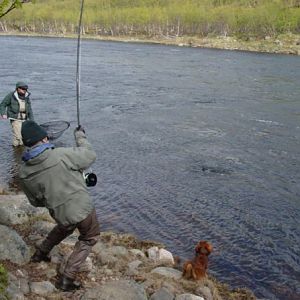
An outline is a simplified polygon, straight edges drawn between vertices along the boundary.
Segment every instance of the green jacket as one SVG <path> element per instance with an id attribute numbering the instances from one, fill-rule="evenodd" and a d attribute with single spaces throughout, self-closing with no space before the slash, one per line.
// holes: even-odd
<path id="1" fill-rule="evenodd" d="M 83 220 L 91 213 L 94 208 L 92 201 L 89 196 L 83 175 L 82 170 L 86 169 L 96 160 L 96 154 L 87 140 L 85 134 L 81 131 L 76 131 L 75 136 L 77 147 L 69 148 L 58 148 L 48 149 L 37 156 L 22 163 L 19 174 L 22 187 L 31 204 L 37 207 L 46 207 L 56 222 L 65 226 L 78 223 Z"/>
<path id="2" fill-rule="evenodd" d="M 19 103 L 14 94 L 16 91 L 12 92 L 10 92 L 3 100 L 0 104 L 0 114 L 2 115 L 6 115 L 9 117 L 7 118 L 12 118 L 16 119 L 18 118 L 19 108 Z M 27 120 L 34 120 L 33 115 L 31 104 L 31 102 L 29 98 L 30 93 L 26 93 L 25 100 L 25 111 L 27 116 Z"/>

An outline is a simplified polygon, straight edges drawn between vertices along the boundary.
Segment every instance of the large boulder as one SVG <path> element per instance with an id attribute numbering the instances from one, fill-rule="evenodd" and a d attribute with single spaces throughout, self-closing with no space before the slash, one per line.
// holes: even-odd
<path id="1" fill-rule="evenodd" d="M 24 194 L 20 194 L 16 195 L 0 195 L 0 224 L 9 226 L 12 225 L 20 224 L 24 223 L 28 221 L 29 217 L 34 216 L 47 214 L 47 210 L 43 208 L 36 208 L 32 206 L 29 202 L 27 198 Z"/>
<path id="2" fill-rule="evenodd" d="M 11 229 L 6 226 L 0 225 L 0 260 L 8 260 L 14 263 L 22 265 L 28 263 L 30 258 L 30 250 L 29 248 L 23 240 L 18 234 L 16 231 Z"/>

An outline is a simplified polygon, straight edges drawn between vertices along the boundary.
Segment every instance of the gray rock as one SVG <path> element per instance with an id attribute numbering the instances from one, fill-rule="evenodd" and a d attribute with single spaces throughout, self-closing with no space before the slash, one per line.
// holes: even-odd
<path id="1" fill-rule="evenodd" d="M 134 255 L 136 257 L 141 258 L 145 258 L 146 256 L 143 251 L 142 251 L 138 249 L 130 249 L 129 252 L 130 253 Z"/>
<path id="2" fill-rule="evenodd" d="M 149 300 L 172 300 L 174 299 L 174 295 L 165 288 L 162 288 L 160 289 L 153 294 L 151 296 Z"/>
<path id="3" fill-rule="evenodd" d="M 92 251 L 94 253 L 98 255 L 100 254 L 107 249 L 107 247 L 102 241 L 98 241 L 96 244 L 96 245 L 93 246 Z"/>
<path id="4" fill-rule="evenodd" d="M 54 292 L 56 289 L 52 283 L 48 281 L 44 281 L 42 282 L 31 282 L 30 285 L 31 292 L 38 295 L 45 296 L 46 296 Z"/>
<path id="5" fill-rule="evenodd" d="M 47 209 L 36 208 L 31 205 L 28 200 L 26 196 L 22 194 L 17 195 L 6 195 L 0 197 L 0 224 L 5 225 L 10 225 L 21 224 L 27 221 L 30 216 L 42 215 L 47 214 Z"/>
<path id="6" fill-rule="evenodd" d="M 180 279 L 182 275 L 182 273 L 178 270 L 172 268 L 164 267 L 157 267 L 151 271 L 151 273 L 155 273 L 163 276 L 175 279 Z"/>
<path id="7" fill-rule="evenodd" d="M 55 224 L 50 222 L 44 221 L 38 221 L 34 223 L 31 228 L 31 232 L 34 234 L 38 234 L 44 236 L 45 236 L 54 228 Z"/>
<path id="8" fill-rule="evenodd" d="M 98 259 L 102 265 L 107 265 L 111 267 L 115 266 L 118 261 L 118 259 L 114 256 L 107 250 L 104 251 L 103 251 L 98 255 Z"/>
<path id="9" fill-rule="evenodd" d="M 137 260 L 130 262 L 128 265 L 128 270 L 126 271 L 126 275 L 133 276 L 133 275 L 137 275 L 138 273 L 137 268 L 143 263 L 139 260 Z"/>
<path id="10" fill-rule="evenodd" d="M 210 289 L 208 288 L 210 287 L 204 286 L 203 287 L 199 287 L 197 288 L 195 293 L 200 296 L 201 296 L 206 300 L 213 300 L 213 296 Z"/>
<path id="11" fill-rule="evenodd" d="M 5 226 L 1 225 L 0 226 L 0 260 L 8 260 L 17 264 L 21 265 L 29 262 L 30 256 L 30 250 L 29 248 L 23 240 L 18 234 L 17 232 Z"/>
<path id="12" fill-rule="evenodd" d="M 125 247 L 121 246 L 113 246 L 112 248 L 111 246 L 110 253 L 113 255 L 117 257 L 124 257 L 128 256 L 128 251 Z"/>
<path id="13" fill-rule="evenodd" d="M 9 299 L 14 300 L 24 300 L 26 299 L 24 295 L 19 288 L 14 282 L 10 282 L 6 290 L 7 293 L 9 297 Z M 2 298 L 5 299 L 7 298 Z"/>
<path id="14" fill-rule="evenodd" d="M 99 287 L 87 290 L 81 299 L 84 300 L 96 299 L 99 300 L 147 300 L 147 296 L 145 291 L 143 287 L 134 281 L 121 280 L 119 281 L 111 281 Z"/>
<path id="15" fill-rule="evenodd" d="M 175 299 L 176 300 L 206 300 L 202 297 L 191 294 L 180 294 L 182 295 L 177 295 Z"/>

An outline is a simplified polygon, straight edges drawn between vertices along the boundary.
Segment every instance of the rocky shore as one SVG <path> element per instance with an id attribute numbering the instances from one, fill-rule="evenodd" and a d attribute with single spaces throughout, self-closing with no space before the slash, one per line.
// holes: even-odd
<path id="1" fill-rule="evenodd" d="M 206 37 L 201 38 L 199 37 L 181 36 L 183 37 L 175 36 L 155 36 L 151 37 L 139 36 L 130 37 L 122 36 L 102 36 L 98 35 L 84 34 L 81 39 L 90 39 L 110 41 L 145 43 L 149 43 L 167 45 L 173 45 L 183 47 L 206 48 L 214 49 L 233 50 L 266 53 L 286 54 L 293 55 L 300 55 L 300 34 L 284 34 L 276 36 L 277 37 L 266 36 L 260 39 L 248 37 L 249 38 L 240 38 L 228 36 Z M 41 34 L 33 32 L 5 31 L 0 32 L 0 36 L 8 36 L 12 35 L 21 36 L 51 37 L 70 38 L 76 38 L 77 36 L 73 34 Z"/>
<path id="2" fill-rule="evenodd" d="M 30 258 L 34 251 L 36 245 L 41 242 L 54 225 L 46 209 L 32 207 L 24 194 L 14 194 L 0 187 L 0 299 L 22 300 L 29 299 L 42 300 L 75 299 L 87 300 L 91 299 L 106 300 L 227 300 L 252 300 L 257 299 L 252 292 L 244 288 L 233 290 L 228 286 L 219 282 L 208 273 L 207 278 L 201 281 L 192 281 L 183 279 L 180 267 L 173 255 L 162 244 L 151 241 L 141 241 L 132 235 L 113 232 L 102 232 L 97 243 L 81 269 L 77 279 L 82 282 L 83 287 L 75 292 L 63 292 L 56 289 L 54 285 L 57 275 L 62 268 L 77 239 L 76 232 L 51 251 L 51 262 L 31 263 Z"/>

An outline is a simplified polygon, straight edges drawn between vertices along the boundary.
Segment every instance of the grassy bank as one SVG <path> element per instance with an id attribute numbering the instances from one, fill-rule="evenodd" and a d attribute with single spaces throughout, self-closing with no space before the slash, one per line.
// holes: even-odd
<path id="1" fill-rule="evenodd" d="M 159 43 L 231 49 L 299 54 L 300 32 L 300 0 L 205 0 L 201 1 L 191 0 L 133 0 L 129 1 L 119 0 L 90 0 L 85 2 L 83 21 L 83 36 L 93 38 L 116 40 L 128 40 L 157 42 Z M 55 0 L 45 0 L 23 5 L 22 9 L 15 10 L 0 20 L 0 33 L 24 33 L 31 34 L 69 36 L 76 33 L 80 7 L 80 1 L 67 0 L 63 1 Z"/>

